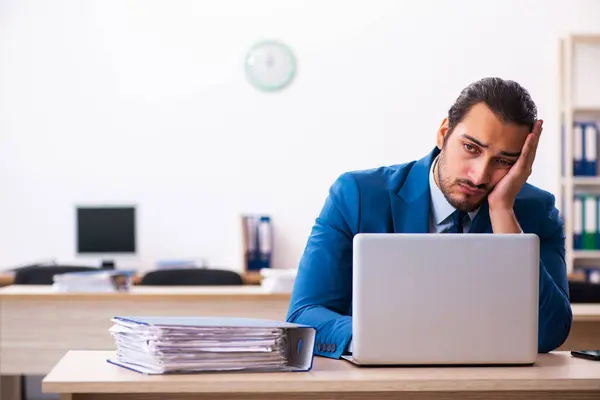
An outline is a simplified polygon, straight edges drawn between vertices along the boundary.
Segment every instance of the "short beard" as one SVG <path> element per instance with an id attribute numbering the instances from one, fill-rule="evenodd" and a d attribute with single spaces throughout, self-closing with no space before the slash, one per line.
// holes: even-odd
<path id="1" fill-rule="evenodd" d="M 449 180 L 442 176 L 442 170 L 446 164 L 445 155 L 442 149 L 442 151 L 438 157 L 436 162 L 437 166 L 437 178 L 440 189 L 443 195 L 450 205 L 452 205 L 454 208 L 463 212 L 471 212 L 477 210 L 481 205 L 487 198 L 487 194 L 481 201 L 475 204 L 471 204 L 470 202 L 466 201 L 462 201 L 455 199 L 451 197 L 449 188 L 451 187 L 452 182 L 449 182 Z"/>

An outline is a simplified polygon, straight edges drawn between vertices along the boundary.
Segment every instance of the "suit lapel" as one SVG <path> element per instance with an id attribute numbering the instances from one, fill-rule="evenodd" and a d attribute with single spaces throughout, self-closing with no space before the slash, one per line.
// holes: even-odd
<path id="1" fill-rule="evenodd" d="M 429 212 L 430 208 L 428 196 L 423 195 L 411 202 L 407 203 L 402 200 L 397 194 L 391 193 L 391 204 L 394 232 L 395 233 L 429 233 Z"/>
<path id="2" fill-rule="evenodd" d="M 418 161 L 413 165 L 408 174 L 404 183 L 398 192 L 390 192 L 391 209 L 394 229 L 394 233 L 429 233 L 430 202 L 429 179 L 429 173 L 432 162 L 439 152 L 436 147 L 429 155 Z"/>

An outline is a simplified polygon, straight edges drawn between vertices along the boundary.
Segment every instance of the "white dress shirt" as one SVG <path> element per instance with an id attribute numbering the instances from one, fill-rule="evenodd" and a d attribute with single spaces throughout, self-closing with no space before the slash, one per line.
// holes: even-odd
<path id="1" fill-rule="evenodd" d="M 430 212 L 429 233 L 440 233 L 452 226 L 452 214 L 456 209 L 448 202 L 435 181 L 433 171 L 437 161 L 437 157 L 432 164 L 429 175 L 430 201 Z M 463 222 L 463 232 L 468 233 L 472 223 L 479 209 L 468 213 L 469 218 L 465 218 Z"/>

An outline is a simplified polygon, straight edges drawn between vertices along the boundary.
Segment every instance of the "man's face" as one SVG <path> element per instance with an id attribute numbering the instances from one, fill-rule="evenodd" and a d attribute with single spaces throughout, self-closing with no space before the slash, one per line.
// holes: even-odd
<path id="1" fill-rule="evenodd" d="M 517 160 L 529 132 L 529 127 L 502 123 L 484 103 L 474 105 L 457 126 L 448 138 L 448 122 L 446 118 L 438 131 L 437 144 L 441 151 L 439 157 L 438 164 L 434 170 L 435 179 L 448 202 L 457 209 L 467 212 L 476 210 L 487 197 L 494 187 L 508 172 Z"/>

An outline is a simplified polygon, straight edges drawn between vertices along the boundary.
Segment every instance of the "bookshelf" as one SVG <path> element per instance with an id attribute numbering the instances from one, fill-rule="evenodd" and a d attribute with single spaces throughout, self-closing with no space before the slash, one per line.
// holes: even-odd
<path id="1" fill-rule="evenodd" d="M 574 176 L 576 177 L 571 177 L 570 181 L 563 177 L 561 180 L 562 185 L 570 184 L 576 187 L 593 187 L 600 186 L 600 177 L 582 177 Z"/>
<path id="2" fill-rule="evenodd" d="M 598 161 L 600 136 L 600 99 L 597 95 L 584 97 L 585 91 L 589 94 L 593 87 L 599 87 L 600 79 L 595 71 L 600 70 L 600 33 L 596 34 L 577 34 L 569 35 L 559 40 L 559 110 L 560 114 L 559 125 L 561 129 L 558 136 L 560 153 L 559 192 L 557 199 L 565 224 L 567 272 L 572 275 L 578 268 L 593 269 L 600 269 L 600 165 Z M 589 161 L 581 152 L 593 154 L 595 150 L 596 163 Z M 590 215 L 594 208 L 596 221 L 592 232 Z M 581 236 L 586 234 L 584 246 Z M 588 138 L 595 137 L 593 144 Z M 587 51 L 587 58 L 581 55 Z M 575 160 L 583 160 L 578 164 Z M 587 166 L 581 167 L 583 162 Z M 595 132 L 591 129 L 595 126 Z"/>
<path id="3" fill-rule="evenodd" d="M 600 260 L 600 250 L 573 250 L 573 258 L 576 260 Z"/>

